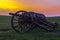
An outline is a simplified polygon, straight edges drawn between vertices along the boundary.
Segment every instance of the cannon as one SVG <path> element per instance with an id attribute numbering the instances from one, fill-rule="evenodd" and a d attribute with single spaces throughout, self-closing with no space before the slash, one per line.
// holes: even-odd
<path id="1" fill-rule="evenodd" d="M 22 11 L 18 11 L 14 13 L 9 13 L 9 15 L 12 15 L 11 20 L 11 25 L 14 31 L 19 32 L 27 32 L 37 27 L 39 28 L 47 31 L 50 32 L 55 31 L 53 30 L 57 27 L 57 23 L 53 23 L 48 21 L 45 15 L 44 15 L 40 13 L 33 12 L 29 12 L 21 10 Z"/>

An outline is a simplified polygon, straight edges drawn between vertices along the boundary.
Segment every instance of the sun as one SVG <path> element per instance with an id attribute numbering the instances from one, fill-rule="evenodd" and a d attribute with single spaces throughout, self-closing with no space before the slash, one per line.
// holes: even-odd
<path id="1" fill-rule="evenodd" d="M 25 9 L 23 5 L 24 4 L 19 4 L 19 5 L 13 0 L 0 0 L 0 8 L 10 10 L 18 10 L 16 9 L 21 10 L 19 9 L 24 10 Z"/>

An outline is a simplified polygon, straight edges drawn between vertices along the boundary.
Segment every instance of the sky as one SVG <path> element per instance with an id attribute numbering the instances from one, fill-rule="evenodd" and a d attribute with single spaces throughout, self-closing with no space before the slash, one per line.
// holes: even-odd
<path id="1" fill-rule="evenodd" d="M 34 12 L 41 13 L 47 16 L 60 16 L 60 0 L 0 0 L 0 15 L 7 15 L 11 12 L 13 12 L 13 13 L 20 10 L 33 11 Z"/>

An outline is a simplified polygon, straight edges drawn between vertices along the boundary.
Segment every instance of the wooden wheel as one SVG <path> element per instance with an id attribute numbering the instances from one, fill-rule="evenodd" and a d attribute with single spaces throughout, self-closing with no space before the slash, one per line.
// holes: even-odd
<path id="1" fill-rule="evenodd" d="M 18 26 L 18 18 L 17 17 L 19 16 L 13 15 L 11 19 L 11 25 L 14 31 L 19 32 L 19 30 L 17 30 Z"/>
<path id="2" fill-rule="evenodd" d="M 21 20 L 23 19 L 19 19 L 22 17 L 19 16 L 21 12 L 22 14 L 23 12 L 26 13 L 26 11 L 19 11 L 17 12 L 13 15 L 12 16 L 11 21 L 11 25 L 14 31 L 19 32 L 26 32 L 26 29 L 28 32 L 27 28 L 28 30 L 30 26 L 30 24 L 24 23 L 25 24 L 21 24 Z"/>

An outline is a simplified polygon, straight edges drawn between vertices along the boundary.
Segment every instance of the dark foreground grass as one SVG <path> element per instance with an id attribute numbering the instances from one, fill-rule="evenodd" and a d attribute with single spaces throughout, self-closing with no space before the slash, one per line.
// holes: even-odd
<path id="1" fill-rule="evenodd" d="M 11 17 L 5 16 L 0 16 L 0 29 L 11 29 L 8 31 L 0 31 L 0 40 L 60 40 L 60 25 L 58 25 L 58 26 L 55 30 L 55 32 L 47 32 L 41 29 L 37 28 L 35 28 L 35 29 L 25 33 L 17 33 L 14 31 L 13 30 L 11 27 L 10 22 Z M 48 18 L 49 21 L 54 22 L 60 23 L 60 20 L 59 22 L 60 18 Z"/>

